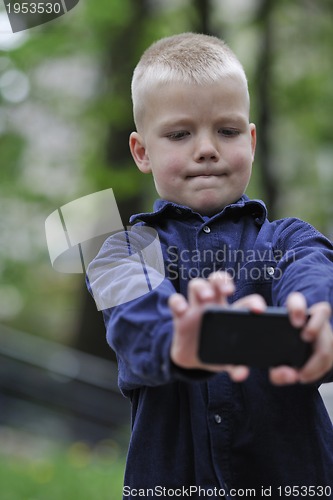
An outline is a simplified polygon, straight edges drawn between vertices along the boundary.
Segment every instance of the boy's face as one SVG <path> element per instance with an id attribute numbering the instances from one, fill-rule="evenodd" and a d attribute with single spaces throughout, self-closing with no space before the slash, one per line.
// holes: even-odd
<path id="1" fill-rule="evenodd" d="M 146 97 L 145 108 L 140 134 L 134 131 L 130 138 L 130 148 L 135 161 L 142 172 L 153 174 L 156 188 L 161 198 L 189 207 L 204 215 L 212 215 L 227 205 L 236 201 L 242 196 L 249 182 L 256 143 L 256 133 L 254 124 L 249 124 L 249 103 L 245 85 L 240 77 L 226 78 L 222 81 L 204 86 L 173 83 L 158 87 Z"/>

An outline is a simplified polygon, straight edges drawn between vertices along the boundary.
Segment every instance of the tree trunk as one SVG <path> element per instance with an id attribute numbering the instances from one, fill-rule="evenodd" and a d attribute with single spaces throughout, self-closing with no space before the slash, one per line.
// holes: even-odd
<path id="1" fill-rule="evenodd" d="M 130 83 L 136 55 L 135 51 L 138 41 L 143 35 L 149 13 L 149 0 L 132 0 L 132 15 L 130 23 L 116 34 L 111 37 L 107 54 L 106 66 L 110 83 L 110 90 L 115 98 L 127 103 L 129 116 L 131 115 Z M 97 310 L 95 303 L 86 289 L 82 291 L 82 303 L 78 320 L 76 338 L 76 347 L 80 350 L 102 357 L 115 360 L 115 356 L 111 349 L 107 347 L 105 339 L 105 328 L 102 317 L 102 313 Z M 121 169 L 124 173 L 135 166 L 129 161 L 130 155 L 128 144 L 129 135 L 133 128 L 130 119 L 125 122 L 116 120 L 110 123 L 108 137 L 106 145 L 106 157 L 108 165 L 114 170 Z M 142 211 L 144 193 L 139 192 L 125 199 L 118 199 L 117 190 L 114 190 L 118 207 L 124 226 L 128 225 L 128 221 L 131 214 Z"/>
<path id="2" fill-rule="evenodd" d="M 263 0 L 259 12 L 258 19 L 262 32 L 261 50 L 259 54 L 255 80 L 256 84 L 257 98 L 256 100 L 258 116 L 257 120 L 258 136 L 258 143 L 256 153 L 261 173 L 261 178 L 263 197 L 268 207 L 270 218 L 275 219 L 277 214 L 278 188 L 277 178 L 274 173 L 271 145 L 272 102 L 271 89 L 273 84 L 272 73 L 273 45 L 274 28 L 273 21 L 273 14 L 274 0 Z"/>

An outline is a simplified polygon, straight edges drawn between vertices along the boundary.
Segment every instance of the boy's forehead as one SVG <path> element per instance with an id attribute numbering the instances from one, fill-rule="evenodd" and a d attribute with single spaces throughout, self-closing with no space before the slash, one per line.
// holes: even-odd
<path id="1" fill-rule="evenodd" d="M 236 109 L 248 118 L 250 109 L 250 102 L 247 82 L 241 74 L 237 72 L 233 74 L 227 75 L 209 83 L 186 83 L 183 81 L 164 81 L 154 80 L 149 83 L 141 94 L 140 99 L 136 101 L 135 111 L 137 128 L 141 129 L 145 122 L 163 113 L 167 114 L 173 110 L 189 109 L 189 105 L 194 110 L 204 103 L 209 106 L 216 108 L 218 103 L 221 111 Z"/>
<path id="2" fill-rule="evenodd" d="M 219 102 L 219 105 L 224 104 L 227 109 L 233 107 L 249 109 L 249 95 L 247 86 L 240 77 L 229 77 L 210 84 L 187 84 L 180 82 L 156 83 L 146 92 L 145 101 L 146 110 L 154 111 L 156 109 L 172 107 L 174 105 L 181 108 L 190 105 L 195 108 L 204 102 L 208 103 Z"/>

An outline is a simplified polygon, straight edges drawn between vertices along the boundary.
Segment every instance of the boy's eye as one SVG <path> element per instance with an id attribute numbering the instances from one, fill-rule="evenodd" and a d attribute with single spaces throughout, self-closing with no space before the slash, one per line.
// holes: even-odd
<path id="1" fill-rule="evenodd" d="M 167 138 L 171 140 L 176 141 L 180 140 L 189 135 L 189 132 L 185 131 L 174 131 L 176 132 L 169 133 L 167 136 Z"/>
<path id="2" fill-rule="evenodd" d="M 219 130 L 219 132 L 220 134 L 226 137 L 234 137 L 239 135 L 240 133 L 241 132 L 237 129 L 231 128 L 223 128 Z"/>

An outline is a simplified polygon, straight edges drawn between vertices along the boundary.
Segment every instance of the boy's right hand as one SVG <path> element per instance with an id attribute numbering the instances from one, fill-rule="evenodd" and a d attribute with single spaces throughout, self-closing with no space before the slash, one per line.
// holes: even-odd
<path id="1" fill-rule="evenodd" d="M 217 272 L 210 275 L 207 280 L 199 278 L 194 279 L 189 282 L 188 291 L 188 300 L 182 295 L 177 293 L 172 295 L 169 300 L 169 306 L 173 315 L 174 323 L 174 330 L 170 355 L 173 363 L 182 368 L 189 369 L 201 369 L 216 372 L 220 372 L 224 371 L 228 372 L 231 379 L 236 382 L 240 382 L 246 379 L 249 374 L 249 368 L 245 366 L 223 365 L 217 365 L 205 364 L 200 361 L 197 354 L 198 350 L 199 335 L 202 313 L 207 305 L 216 305 L 228 307 L 228 303 L 227 298 L 234 293 L 235 287 L 232 279 L 228 273 L 222 272 Z M 254 294 L 245 297 L 234 303 L 232 307 L 247 308 L 256 312 L 263 312 L 266 307 L 266 303 L 260 295 Z"/>

